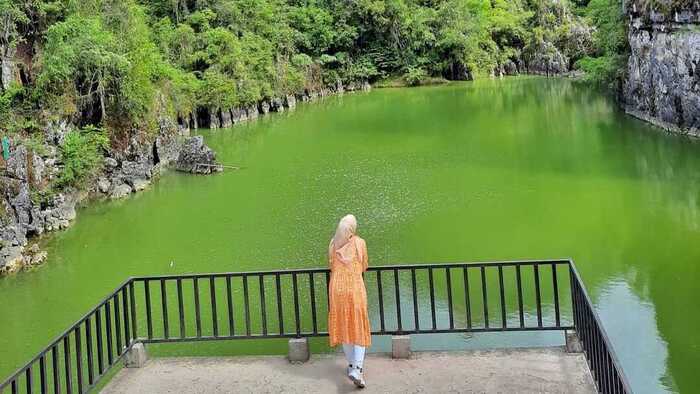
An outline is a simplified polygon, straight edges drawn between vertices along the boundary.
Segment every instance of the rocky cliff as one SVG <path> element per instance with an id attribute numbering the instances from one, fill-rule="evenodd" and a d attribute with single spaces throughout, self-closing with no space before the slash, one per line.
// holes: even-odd
<path id="1" fill-rule="evenodd" d="M 157 176 L 161 168 L 176 159 L 179 153 L 180 139 L 173 124 L 167 121 L 162 121 L 159 133 L 155 136 L 132 137 L 125 150 L 111 150 L 105 155 L 103 169 L 99 177 L 84 190 L 69 188 L 44 195 L 61 170 L 62 164 L 59 152 L 65 136 L 74 127 L 65 121 L 46 125 L 45 139 L 40 145 L 32 144 L 18 136 L 10 138 L 9 158 L 3 162 L 4 167 L 0 175 L 0 273 L 14 271 L 24 266 L 40 264 L 47 255 L 35 246 L 26 247 L 29 240 L 45 233 L 66 228 L 76 216 L 76 205 L 90 195 L 102 195 L 117 198 L 142 190 Z"/>
<path id="2" fill-rule="evenodd" d="M 697 3 L 679 2 L 675 0 L 662 0 L 652 3 L 653 7 L 646 1 L 627 2 L 626 9 L 630 19 L 629 34 L 630 54 L 626 78 L 622 93 L 623 105 L 628 113 L 657 125 L 669 131 L 696 136 L 700 136 L 700 9 Z"/>
<path id="3" fill-rule="evenodd" d="M 76 127 L 67 122 L 56 122 L 47 124 L 44 129 L 44 139 L 38 147 L 17 135 L 10 139 L 9 159 L 0 161 L 0 179 L 0 274 L 15 271 L 27 266 L 40 264 L 47 254 L 39 249 L 36 244 L 29 246 L 31 239 L 48 232 L 67 228 L 76 216 L 76 204 L 89 197 L 121 198 L 145 189 L 159 174 L 162 168 L 171 165 L 181 171 L 200 174 L 208 174 L 220 171 L 224 168 L 216 162 L 215 152 L 206 146 L 201 135 L 188 138 L 190 125 L 197 125 L 192 115 L 178 117 L 178 124 L 164 118 L 159 123 L 159 131 L 154 135 L 132 135 L 123 148 L 106 151 L 101 172 L 90 182 L 85 190 L 66 189 L 50 195 L 42 195 L 42 191 L 55 180 L 62 168 L 60 149 L 68 132 Z M 214 129 L 253 119 L 271 112 L 281 112 L 295 108 L 297 100 L 308 101 L 333 94 L 371 89 L 367 82 L 344 84 L 340 83 L 317 90 L 306 90 L 298 94 L 263 100 L 256 105 L 243 108 L 221 109 L 212 109 L 207 112 L 211 119 L 199 124 Z"/>

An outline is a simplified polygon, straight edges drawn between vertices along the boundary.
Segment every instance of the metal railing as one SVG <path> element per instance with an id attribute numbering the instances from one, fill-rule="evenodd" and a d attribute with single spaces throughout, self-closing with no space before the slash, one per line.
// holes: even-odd
<path id="1" fill-rule="evenodd" d="M 129 279 L 91 311 L 0 385 L 0 393 L 86 392 L 93 388 L 135 343 L 163 343 L 264 338 L 318 337 L 327 335 L 326 319 L 330 273 L 327 269 L 290 270 L 140 277 Z M 476 263 L 371 266 L 364 275 L 367 291 L 371 327 L 373 335 L 440 333 L 563 330 L 577 330 L 589 365 L 600 393 L 631 393 L 627 381 L 575 267 L 571 260 L 548 260 Z"/>

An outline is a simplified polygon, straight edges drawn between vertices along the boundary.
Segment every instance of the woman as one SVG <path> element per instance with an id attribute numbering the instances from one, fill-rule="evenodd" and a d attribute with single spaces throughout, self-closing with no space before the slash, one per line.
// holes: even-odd
<path id="1" fill-rule="evenodd" d="M 356 218 L 352 215 L 347 215 L 340 220 L 335 235 L 330 242 L 328 255 L 331 274 L 329 285 L 329 305 L 328 328 L 331 347 L 342 344 L 345 355 L 349 365 L 347 372 L 349 377 L 357 387 L 364 388 L 363 367 L 365 351 L 371 344 L 371 339 L 367 308 L 367 296 L 362 274 L 368 268 L 368 261 L 366 244 L 364 240 L 355 234 L 357 226 Z"/>

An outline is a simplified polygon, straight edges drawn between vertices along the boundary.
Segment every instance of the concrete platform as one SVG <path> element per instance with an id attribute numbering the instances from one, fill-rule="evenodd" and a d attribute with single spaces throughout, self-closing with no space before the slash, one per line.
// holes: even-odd
<path id="1" fill-rule="evenodd" d="M 368 385 L 362 393 L 596 393 L 595 387 L 583 355 L 566 353 L 562 348 L 539 348 L 460 352 L 415 352 L 409 360 L 395 360 L 384 354 L 369 354 L 365 364 L 365 377 Z M 173 393 L 347 393 L 359 391 L 345 376 L 346 360 L 339 354 L 313 355 L 308 363 L 291 364 L 281 356 L 220 358 L 158 358 L 148 361 L 145 367 L 137 369 L 122 369 L 101 392 L 105 394 Z"/>

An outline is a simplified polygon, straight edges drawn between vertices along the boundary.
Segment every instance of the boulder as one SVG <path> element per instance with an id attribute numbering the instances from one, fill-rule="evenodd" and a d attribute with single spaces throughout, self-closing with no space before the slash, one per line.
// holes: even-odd
<path id="1" fill-rule="evenodd" d="M 154 162 L 160 163 L 163 166 L 168 165 L 176 160 L 178 156 L 180 147 L 180 138 L 178 136 L 170 134 L 162 134 L 158 136 L 154 142 L 154 150 L 157 157 L 157 161 L 154 157 Z"/>
<path id="2" fill-rule="evenodd" d="M 122 173 L 125 179 L 130 179 L 141 178 L 150 179 L 152 175 L 151 170 L 153 166 L 153 163 L 148 161 L 149 158 L 145 158 L 139 158 L 138 157 L 139 161 L 123 161 L 121 166 L 122 168 Z"/>
<path id="3" fill-rule="evenodd" d="M 553 43 L 546 41 L 541 41 L 536 47 L 531 49 L 528 60 L 527 65 L 528 72 L 541 75 L 559 75 L 567 72 L 569 61 L 567 57 L 561 53 L 557 47 Z"/>
<path id="4" fill-rule="evenodd" d="M 216 172 L 222 171 L 223 167 L 216 162 L 216 155 L 214 151 L 204 144 L 204 140 L 202 136 L 193 136 L 186 140 L 183 144 L 181 149 L 175 166 L 178 171 L 200 174 L 210 174 Z"/>
<path id="5" fill-rule="evenodd" d="M 124 197 L 128 195 L 132 192 L 132 187 L 126 183 L 122 183 L 115 186 L 110 194 L 110 198 L 115 199 L 123 198 Z"/>
<path id="6" fill-rule="evenodd" d="M 150 183 L 151 182 L 147 179 L 138 178 L 134 179 L 131 179 L 129 183 L 132 188 L 133 192 L 138 192 L 144 190 Z"/>
<path id="7" fill-rule="evenodd" d="M 270 103 L 266 100 L 261 100 L 259 103 L 258 108 L 259 106 L 259 113 L 264 114 L 265 114 L 269 113 L 270 109 Z"/>
<path id="8" fill-rule="evenodd" d="M 248 119 L 256 119 L 259 115 L 258 107 L 254 105 L 253 105 L 246 108 L 246 112 Z"/>
<path id="9" fill-rule="evenodd" d="M 286 95 L 284 100 L 284 104 L 286 107 L 291 109 L 296 107 L 296 99 L 294 95 Z"/>
<path id="10" fill-rule="evenodd" d="M 210 129 L 217 129 L 221 126 L 218 114 L 220 112 L 216 109 L 211 108 L 209 113 L 210 115 L 210 126 L 209 124 Z"/>
<path id="11" fill-rule="evenodd" d="M 108 193 L 111 186 L 111 183 L 109 179 L 105 178 L 99 178 L 97 182 L 97 190 L 100 192 L 105 194 Z"/>
<path id="12" fill-rule="evenodd" d="M 275 98 L 271 100 L 270 110 L 276 112 L 284 112 L 284 103 L 282 99 L 280 98 Z"/>
<path id="13" fill-rule="evenodd" d="M 117 168 L 119 165 L 118 161 L 116 159 L 109 157 L 105 157 L 104 160 L 104 165 L 105 169 L 110 170 Z"/>
<path id="14" fill-rule="evenodd" d="M 66 135 L 72 128 L 69 122 L 65 120 L 60 120 L 56 121 L 49 121 L 47 126 L 45 130 L 45 138 L 48 143 L 58 146 L 62 146 Z"/>
<path id="15" fill-rule="evenodd" d="M 220 126 L 223 128 L 227 128 L 231 127 L 233 123 L 232 119 L 231 110 L 225 109 L 221 111 L 221 122 Z"/>

